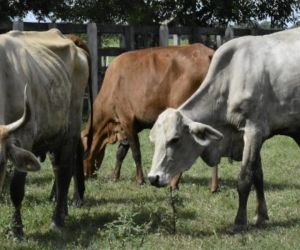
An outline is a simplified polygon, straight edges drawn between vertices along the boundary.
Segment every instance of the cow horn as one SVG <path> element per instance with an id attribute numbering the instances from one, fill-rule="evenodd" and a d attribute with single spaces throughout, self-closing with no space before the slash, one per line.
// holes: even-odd
<path id="1" fill-rule="evenodd" d="M 4 126 L 5 130 L 6 130 L 7 134 L 10 134 L 15 131 L 22 127 L 29 119 L 30 117 L 30 108 L 29 103 L 27 97 L 27 83 L 24 89 L 24 110 L 23 114 L 21 118 L 14 122 Z"/>

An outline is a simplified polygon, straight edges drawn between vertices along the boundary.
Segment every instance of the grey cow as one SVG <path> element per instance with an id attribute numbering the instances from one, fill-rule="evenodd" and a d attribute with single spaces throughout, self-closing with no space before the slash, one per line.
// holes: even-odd
<path id="1" fill-rule="evenodd" d="M 268 219 L 268 215 L 264 192 L 263 173 L 261 165 L 260 151 L 264 141 L 276 134 L 291 136 L 300 146 L 300 29 L 296 28 L 264 36 L 248 36 L 232 40 L 222 46 L 216 51 L 207 75 L 201 87 L 181 106 L 177 109 L 169 109 L 160 115 L 150 134 L 150 138 L 155 144 L 155 150 L 151 170 L 148 177 L 152 185 L 163 186 L 169 182 L 171 177 L 185 170 L 189 169 L 199 154 L 210 167 L 219 164 L 221 157 L 230 157 L 235 160 L 242 161 L 237 188 L 239 196 L 239 206 L 235 221 L 235 229 L 240 230 L 247 226 L 247 203 L 252 184 L 254 186 L 257 196 L 256 225 L 262 224 Z"/>
<path id="2" fill-rule="evenodd" d="M 12 161 L 16 167 L 10 186 L 10 193 L 14 209 L 12 225 L 15 236 L 23 237 L 23 229 L 21 217 L 21 205 L 24 195 L 26 171 L 40 169 L 40 163 L 35 156 L 44 156 L 49 150 L 54 154 L 56 171 L 57 195 L 57 203 L 53 216 L 53 226 L 60 227 L 64 225 L 64 219 L 67 212 L 67 193 L 74 166 L 82 166 L 82 161 L 77 154 L 77 147 L 80 140 L 80 134 L 82 103 L 82 98 L 89 79 L 89 58 L 86 52 L 64 36 L 56 28 L 46 32 L 25 32 L 13 31 L 0 36 L 0 167 L 1 187 L 3 182 L 7 159 Z M 25 106 L 23 93 L 26 83 L 28 88 L 25 92 Z"/>

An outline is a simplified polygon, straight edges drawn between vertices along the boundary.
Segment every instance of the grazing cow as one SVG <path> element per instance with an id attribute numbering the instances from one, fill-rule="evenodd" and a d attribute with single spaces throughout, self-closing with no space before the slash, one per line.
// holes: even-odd
<path id="1" fill-rule="evenodd" d="M 6 163 L 9 158 L 14 164 L 15 168 L 10 187 L 11 199 L 15 210 L 12 225 L 15 236 L 22 237 L 23 229 L 20 209 L 24 195 L 26 171 L 40 169 L 40 164 L 36 156 L 44 157 L 47 152 L 52 152 L 54 157 L 57 192 L 57 202 L 53 216 L 53 226 L 60 227 L 64 225 L 64 219 L 67 212 L 67 194 L 70 181 L 75 165 L 79 166 L 82 161 L 78 156 L 77 148 L 79 148 L 82 105 L 82 100 L 89 77 L 89 55 L 82 49 L 78 47 L 70 40 L 65 37 L 56 28 L 46 32 L 28 32 L 12 31 L 0 36 L 0 125 L 0 157 L 1 181 L 5 171 Z M 26 83 L 27 89 L 24 94 L 25 104 L 23 102 L 23 92 Z M 22 119 L 21 117 L 24 108 Z"/>
<path id="2" fill-rule="evenodd" d="M 239 198 L 239 206 L 235 221 L 235 229 L 240 230 L 246 228 L 247 222 L 247 199 L 253 184 L 257 197 L 256 224 L 259 225 L 268 220 L 268 215 L 264 192 L 263 174 L 261 163 L 260 151 L 264 141 L 276 134 L 291 136 L 300 146 L 300 75 L 299 71 L 300 59 L 300 29 L 296 28 L 264 36 L 248 36 L 232 40 L 220 47 L 215 53 L 206 77 L 201 86 L 186 102 L 177 109 L 169 109 L 160 115 L 150 133 L 151 140 L 155 143 L 155 150 L 151 169 L 148 176 L 151 183 L 156 186 L 165 186 L 173 176 L 189 168 L 200 154 L 203 159 L 208 165 L 213 166 L 219 163 L 222 156 L 226 156 L 242 162 L 237 187 Z"/>
<path id="3" fill-rule="evenodd" d="M 114 174 L 114 179 L 119 180 L 121 165 L 130 146 L 136 166 L 136 175 L 135 179 L 137 183 L 142 184 L 144 180 L 141 162 L 140 146 L 138 136 L 138 132 L 153 125 L 159 114 L 168 107 L 177 107 L 195 92 L 203 80 L 207 72 L 214 51 L 200 43 L 182 47 L 156 48 L 151 48 L 125 53 L 116 58 L 109 67 L 106 73 L 101 90 L 95 100 L 93 107 L 94 112 L 93 129 L 93 143 L 90 151 L 84 163 L 85 176 L 92 175 L 96 165 L 100 165 L 104 156 L 104 152 L 106 144 L 121 141 L 118 148 L 117 157 Z M 89 130 L 90 122 L 88 122 L 87 128 L 82 131 L 82 140 L 84 141 Z M 213 180 L 213 186 L 217 185 Z"/>

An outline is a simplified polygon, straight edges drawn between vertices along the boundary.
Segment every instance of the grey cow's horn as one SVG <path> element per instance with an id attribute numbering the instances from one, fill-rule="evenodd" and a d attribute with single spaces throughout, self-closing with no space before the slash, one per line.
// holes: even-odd
<path id="1" fill-rule="evenodd" d="M 20 128 L 29 120 L 30 116 L 30 108 L 29 103 L 27 97 L 27 85 L 26 83 L 24 90 L 24 110 L 23 114 L 21 118 L 14 122 L 4 126 L 6 130 L 7 134 L 10 134 Z"/>

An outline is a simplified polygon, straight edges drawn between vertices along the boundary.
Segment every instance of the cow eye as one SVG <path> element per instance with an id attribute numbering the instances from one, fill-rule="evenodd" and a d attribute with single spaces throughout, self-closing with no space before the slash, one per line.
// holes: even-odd
<path id="1" fill-rule="evenodd" d="M 172 145 L 176 144 L 179 140 L 179 137 L 176 137 L 172 138 L 172 139 L 168 141 L 168 145 Z"/>

